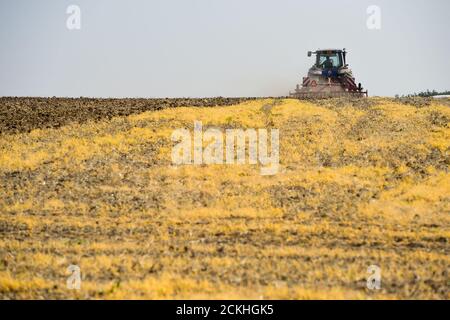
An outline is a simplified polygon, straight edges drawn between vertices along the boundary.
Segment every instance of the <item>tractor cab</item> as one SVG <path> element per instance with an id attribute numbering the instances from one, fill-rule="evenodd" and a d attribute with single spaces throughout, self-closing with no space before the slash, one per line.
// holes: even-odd
<path id="1" fill-rule="evenodd" d="M 338 77 L 339 73 L 339 69 L 345 66 L 345 54 L 346 54 L 345 50 L 337 49 L 328 49 L 324 50 L 318 50 L 314 52 L 308 51 L 308 57 L 315 53 L 316 57 L 316 61 L 313 67 L 321 70 L 321 74 L 325 77 L 329 77 L 334 78 Z"/>
<path id="2" fill-rule="evenodd" d="M 316 55 L 316 66 L 323 69 L 338 68 L 342 66 L 343 66 L 343 64 L 342 51 L 321 51 L 323 52 L 318 52 Z"/>
<path id="3" fill-rule="evenodd" d="M 327 49 L 325 50 L 318 50 L 314 52 L 308 51 L 308 58 L 313 54 L 317 55 L 316 56 L 316 60 L 315 67 L 322 69 L 335 68 L 339 68 L 345 66 L 346 62 L 345 59 L 346 53 L 345 49 L 341 50 L 342 49 Z"/>

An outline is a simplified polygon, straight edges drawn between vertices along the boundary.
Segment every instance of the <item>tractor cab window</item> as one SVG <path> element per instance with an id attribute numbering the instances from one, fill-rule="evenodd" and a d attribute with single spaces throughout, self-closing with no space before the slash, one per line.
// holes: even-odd
<path id="1" fill-rule="evenodd" d="M 342 66 L 342 63 L 341 54 L 337 52 L 333 53 L 329 53 L 321 52 L 322 53 L 317 53 L 317 61 L 316 63 L 317 67 L 325 69 L 333 68 Z"/>

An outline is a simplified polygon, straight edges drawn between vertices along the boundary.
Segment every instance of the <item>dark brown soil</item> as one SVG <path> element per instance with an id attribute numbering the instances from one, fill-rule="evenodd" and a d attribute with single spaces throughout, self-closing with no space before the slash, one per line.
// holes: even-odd
<path id="1" fill-rule="evenodd" d="M 211 98 L 177 98 L 147 99 L 106 99 L 84 98 L 45 98 L 23 97 L 0 97 L 0 134 L 12 134 L 24 132 L 29 132 L 34 129 L 41 128 L 57 128 L 72 122 L 82 123 L 91 120 L 97 121 L 103 119 L 109 119 L 116 116 L 125 116 L 142 112 L 147 111 L 184 106 L 190 106 L 207 107 L 231 105 L 245 101 L 255 99 L 253 98 L 225 98 L 221 97 Z"/>

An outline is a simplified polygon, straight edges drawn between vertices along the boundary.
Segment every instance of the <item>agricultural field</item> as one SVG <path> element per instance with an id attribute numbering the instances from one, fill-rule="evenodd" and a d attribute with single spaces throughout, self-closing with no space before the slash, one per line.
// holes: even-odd
<path id="1" fill-rule="evenodd" d="M 450 157 L 450 100 L 369 98 L 304 101 L 289 99 L 168 99 L 152 100 L 0 98 L 0 299 L 13 299 L 132 299 L 450 299 Z M 193 129 L 194 121 L 201 121 L 204 127 L 227 128 L 278 128 L 280 143 L 280 169 L 276 175 L 261 175 L 259 165 L 172 165 L 172 131 L 181 128 Z M 69 265 L 79 265 L 82 277 L 81 290 L 69 290 L 66 286 Z M 366 285 L 370 265 L 380 266 L 381 290 L 369 290 Z"/>

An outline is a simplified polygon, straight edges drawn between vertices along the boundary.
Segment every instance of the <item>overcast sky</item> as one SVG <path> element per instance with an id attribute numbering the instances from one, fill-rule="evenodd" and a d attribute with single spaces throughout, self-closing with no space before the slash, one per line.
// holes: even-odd
<path id="1" fill-rule="evenodd" d="M 285 95 L 298 84 L 314 61 L 305 52 L 319 48 L 345 48 L 349 51 L 347 60 L 356 77 L 369 91 L 369 95 L 391 95 L 409 93 L 426 89 L 450 90 L 450 0 L 342 0 L 307 1 L 293 0 L 40 0 L 0 0 L 0 96 L 178 97 L 183 96 L 256 96 Z M 65 24 L 69 16 L 65 10 L 73 3 L 81 8 L 81 30 L 69 30 Z M 377 5 L 381 10 L 381 30 L 369 30 L 366 24 L 369 15 L 366 11 L 369 5 Z"/>

